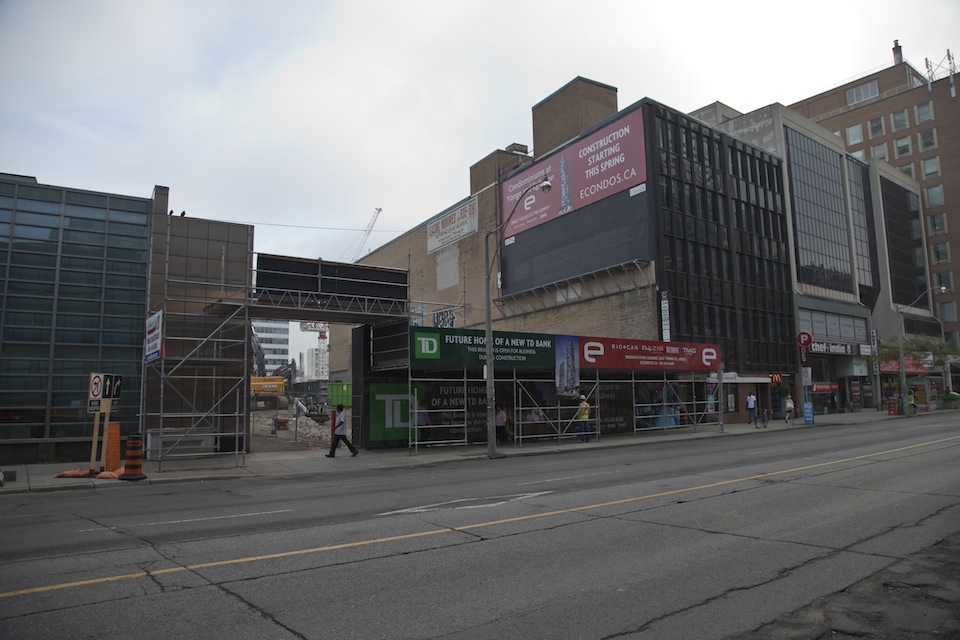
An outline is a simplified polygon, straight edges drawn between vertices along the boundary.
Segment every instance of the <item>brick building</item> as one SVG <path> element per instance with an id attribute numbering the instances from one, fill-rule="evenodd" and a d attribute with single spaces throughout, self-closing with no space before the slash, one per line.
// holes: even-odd
<path id="1" fill-rule="evenodd" d="M 364 263 L 409 269 L 409 286 L 416 324 L 483 329 L 487 295 L 491 298 L 494 330 L 719 344 L 730 381 L 728 411 L 739 411 L 747 389 L 761 388 L 765 407 L 782 393 L 769 385 L 775 373 L 785 372 L 784 389 L 796 383 L 795 325 L 791 299 L 782 163 L 777 157 L 647 98 L 618 111 L 616 88 L 578 77 L 532 108 L 534 153 L 518 143 L 493 152 L 470 168 L 470 196 L 362 259 Z M 350 337 L 345 327 L 332 327 L 331 378 L 349 379 Z M 549 194 L 524 189 L 545 178 L 554 185 Z M 492 258 L 488 292 L 484 254 L 485 240 Z"/>

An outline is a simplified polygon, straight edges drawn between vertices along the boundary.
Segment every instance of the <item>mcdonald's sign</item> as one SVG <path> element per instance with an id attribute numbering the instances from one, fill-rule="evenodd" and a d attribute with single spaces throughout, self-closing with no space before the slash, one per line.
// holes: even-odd
<path id="1" fill-rule="evenodd" d="M 778 385 L 782 383 L 782 374 L 780 373 L 773 373 L 771 376 L 771 384 Z"/>

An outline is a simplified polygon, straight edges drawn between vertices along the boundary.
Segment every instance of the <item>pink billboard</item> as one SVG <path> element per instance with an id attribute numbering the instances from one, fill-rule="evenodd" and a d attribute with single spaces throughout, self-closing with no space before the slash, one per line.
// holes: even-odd
<path id="1" fill-rule="evenodd" d="M 646 183 L 646 164 L 642 108 L 636 110 L 539 161 L 530 168 L 504 181 L 502 185 L 502 215 L 514 214 L 505 228 L 504 236 L 509 237 L 622 191 Z M 545 179 L 551 180 L 552 187 L 549 193 L 534 189 L 523 192 Z"/>

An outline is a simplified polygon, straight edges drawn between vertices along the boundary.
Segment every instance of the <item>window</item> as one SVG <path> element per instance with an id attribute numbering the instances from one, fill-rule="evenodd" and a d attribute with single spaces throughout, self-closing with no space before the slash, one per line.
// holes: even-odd
<path id="1" fill-rule="evenodd" d="M 872 156 L 875 160 L 881 161 L 885 161 L 888 159 L 886 142 L 881 144 L 877 145 L 871 148 Z"/>
<path id="2" fill-rule="evenodd" d="M 933 107 L 932 100 L 916 106 L 916 122 L 920 124 L 934 120 Z"/>
<path id="3" fill-rule="evenodd" d="M 909 126 L 908 118 L 906 109 L 905 109 L 892 113 L 891 116 L 892 131 L 896 132 L 905 129 Z"/>
<path id="4" fill-rule="evenodd" d="M 923 131 L 918 134 L 918 144 L 920 152 L 928 151 L 936 148 L 937 144 L 936 129 L 928 129 L 930 130 Z"/>
<path id="5" fill-rule="evenodd" d="M 914 171 L 912 163 L 904 165 L 897 168 L 903 173 L 911 177 L 914 177 Z"/>
<path id="6" fill-rule="evenodd" d="M 869 134 L 871 139 L 884 135 L 884 120 L 881 116 L 870 120 L 868 125 L 869 129 Z"/>
<path id="7" fill-rule="evenodd" d="M 943 187 L 941 184 L 925 188 L 926 205 L 928 208 L 941 206 L 944 204 Z"/>
<path id="8" fill-rule="evenodd" d="M 934 156 L 936 157 L 921 160 L 922 176 L 925 179 L 936 177 L 941 174 L 940 165 L 940 160 L 939 156 Z"/>
<path id="9" fill-rule="evenodd" d="M 937 305 L 938 307 L 938 316 L 941 322 L 957 322 L 957 317 L 956 304 L 953 302 L 945 302 Z"/>
<path id="10" fill-rule="evenodd" d="M 932 264 L 943 264 L 949 262 L 949 247 L 948 243 L 939 243 L 931 246 L 932 258 Z"/>
<path id="11" fill-rule="evenodd" d="M 899 158 L 911 155 L 912 153 L 911 141 L 910 137 L 905 137 L 894 140 L 894 149 L 895 157 Z"/>
<path id="12" fill-rule="evenodd" d="M 868 83 L 848 89 L 846 92 L 847 105 L 851 105 L 869 99 L 878 95 L 878 83 L 876 79 Z"/>
<path id="13" fill-rule="evenodd" d="M 850 157 L 851 156 L 859 160 L 864 161 L 866 160 L 865 156 L 865 152 L 863 149 L 859 149 L 861 150 L 854 151 L 850 153 Z"/>
<path id="14" fill-rule="evenodd" d="M 948 271 L 946 272 L 932 274 L 936 287 L 944 287 L 948 293 L 954 291 L 953 286 L 952 273 Z"/>
<path id="15" fill-rule="evenodd" d="M 847 145 L 853 145 L 863 143 L 862 128 L 860 124 L 856 124 L 846 128 Z"/>
<path id="16" fill-rule="evenodd" d="M 928 217 L 928 223 L 929 235 L 932 236 L 944 235 L 947 233 L 946 224 L 946 214 L 942 213 L 938 213 Z"/>

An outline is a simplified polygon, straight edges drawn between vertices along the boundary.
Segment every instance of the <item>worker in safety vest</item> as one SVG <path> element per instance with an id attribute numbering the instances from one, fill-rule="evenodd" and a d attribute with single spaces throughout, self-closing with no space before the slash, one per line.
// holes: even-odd
<path id="1" fill-rule="evenodd" d="M 578 414 L 580 438 L 581 442 L 590 442 L 590 405 L 585 396 L 581 394 L 580 399 Z"/>

